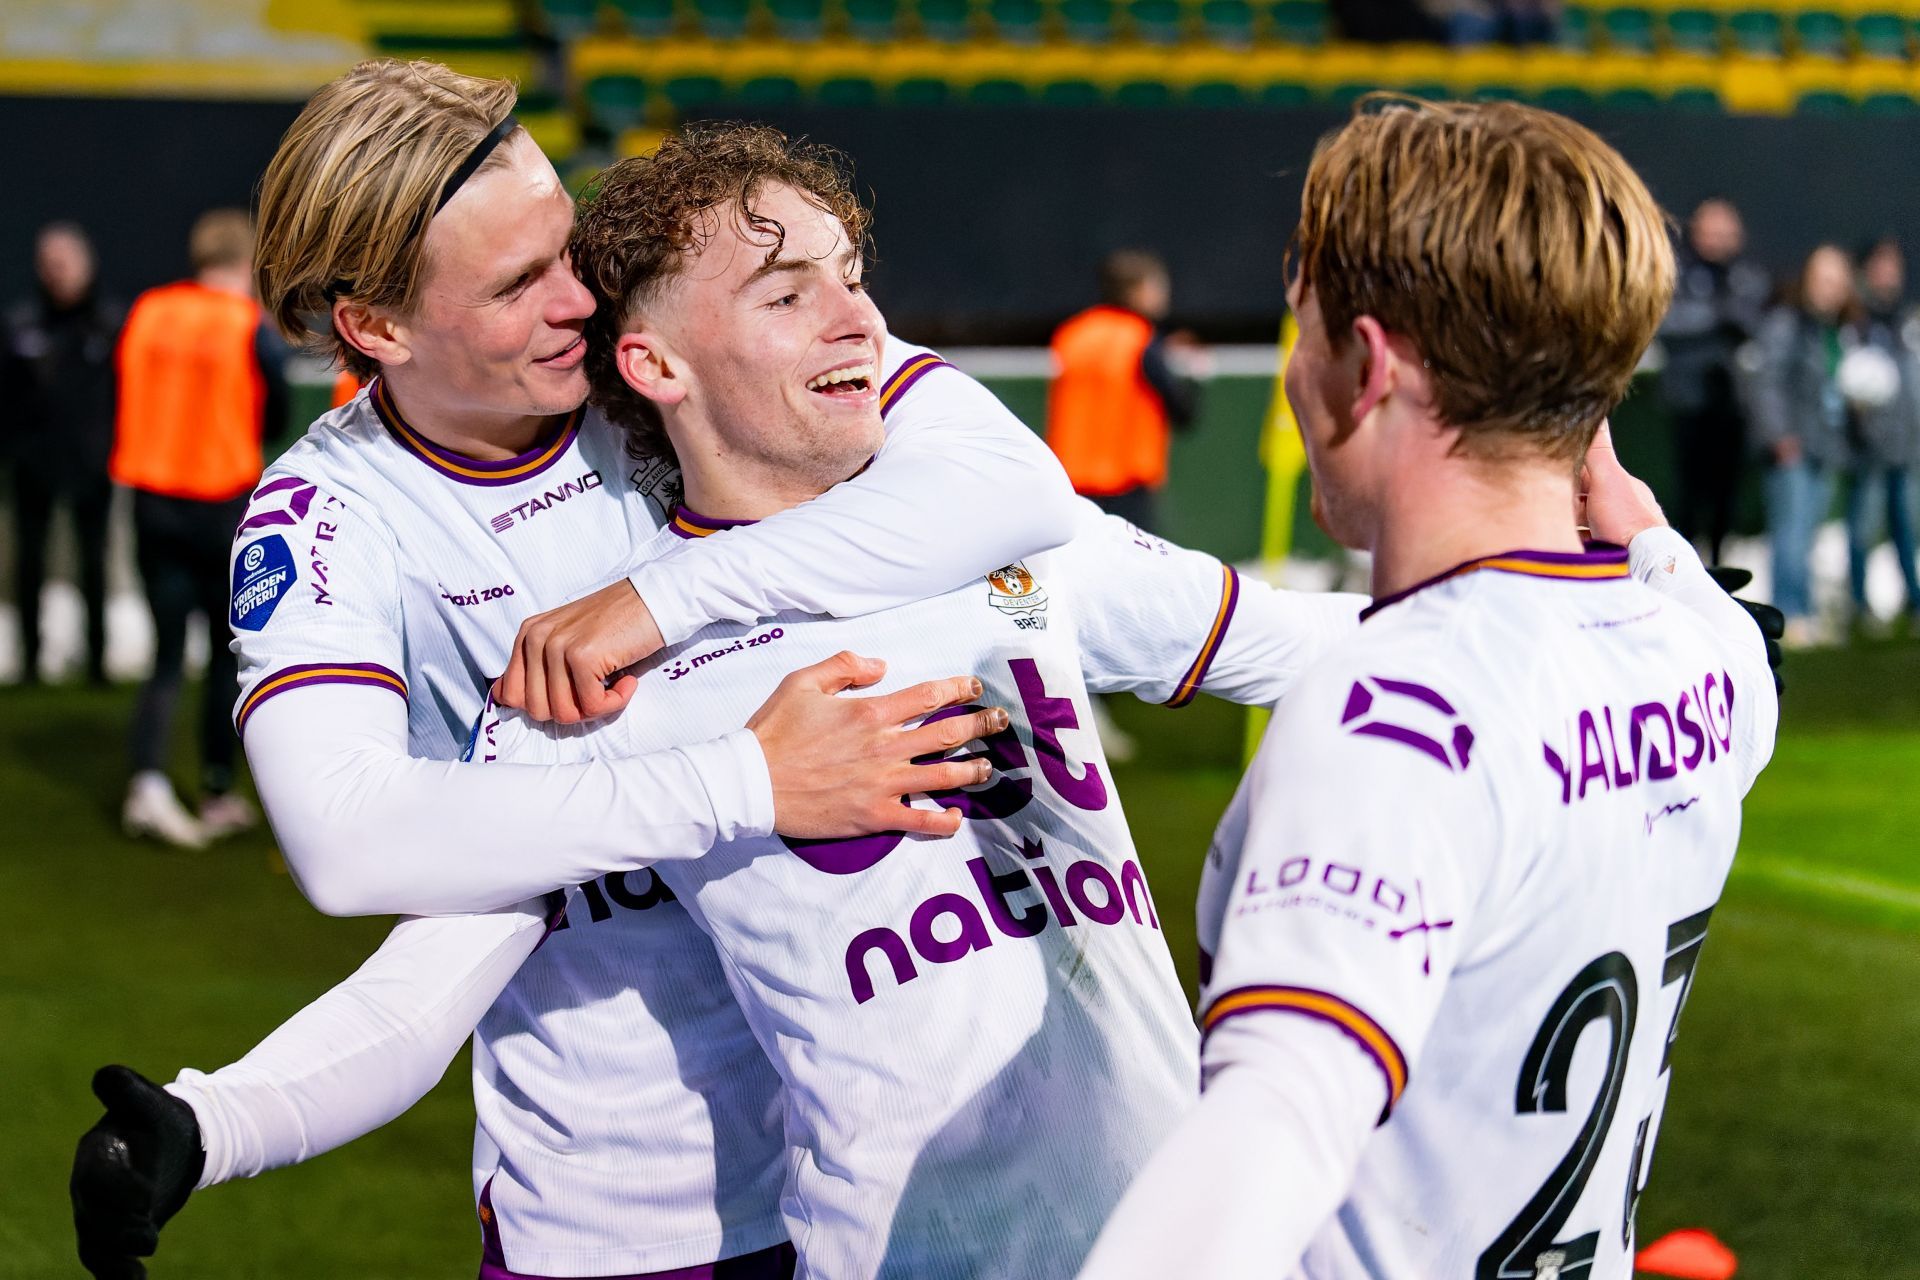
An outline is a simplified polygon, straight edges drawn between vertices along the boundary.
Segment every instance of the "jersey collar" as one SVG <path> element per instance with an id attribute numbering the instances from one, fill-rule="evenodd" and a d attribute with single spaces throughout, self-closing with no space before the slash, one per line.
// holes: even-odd
<path id="1" fill-rule="evenodd" d="M 1383 609 L 1435 585 L 1476 571 L 1492 571 L 1535 577 L 1582 581 L 1615 580 L 1629 577 L 1628 551 L 1624 548 L 1596 542 L 1581 553 L 1516 550 L 1470 560 L 1405 589 L 1376 600 L 1360 614 L 1363 621 Z"/>
<path id="2" fill-rule="evenodd" d="M 726 529 L 752 525 L 758 522 L 752 519 L 730 519 L 700 515 L 681 505 L 676 509 L 668 527 L 678 537 L 689 540 L 703 538 Z"/>
<path id="3" fill-rule="evenodd" d="M 474 459 L 433 444 L 406 422 L 393 402 L 383 378 L 374 380 L 369 397 L 383 425 L 403 448 L 437 472 L 460 483 L 482 486 L 500 486 L 520 482 L 542 473 L 565 453 L 578 433 L 585 408 L 569 413 L 547 438 L 528 451 L 512 458 L 491 461 Z"/>

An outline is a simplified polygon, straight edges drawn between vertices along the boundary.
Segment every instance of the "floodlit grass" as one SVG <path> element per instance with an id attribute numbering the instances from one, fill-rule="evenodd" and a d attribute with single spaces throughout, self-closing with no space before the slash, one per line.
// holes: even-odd
<path id="1" fill-rule="evenodd" d="M 1710 1227 L 1740 1254 L 1742 1278 L 1792 1280 L 1920 1278 L 1920 820 L 1920 645 L 1794 657 L 1781 750 L 1749 801 L 1743 855 L 1714 923 L 1676 1056 L 1673 1096 L 1639 1223 L 1643 1242 L 1681 1225 Z M 10 918 L 0 963 L 0 1277 L 75 1276 L 64 1179 L 75 1139 L 98 1113 L 86 1083 L 97 1064 L 123 1060 L 158 1078 L 228 1061 L 377 946 L 384 922 L 326 920 L 304 904 L 261 836 L 192 856 L 123 841 L 116 822 L 130 692 L 0 690 L 0 893 Z M 469 1276 L 478 1260 L 467 1176 L 472 1121 L 463 1060 L 421 1108 L 372 1137 L 304 1167 L 199 1195 L 167 1230 L 155 1277 Z M 1205 702 L 1179 712 L 1120 706 L 1120 719 L 1141 741 L 1141 761 L 1117 772 L 1174 955 L 1192 985 L 1192 899 L 1200 856 L 1239 773 L 1240 713 Z"/>

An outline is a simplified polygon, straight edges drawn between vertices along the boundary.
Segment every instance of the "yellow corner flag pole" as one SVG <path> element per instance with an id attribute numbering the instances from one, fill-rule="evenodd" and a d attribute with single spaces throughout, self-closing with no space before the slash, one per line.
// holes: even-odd
<path id="1" fill-rule="evenodd" d="M 1283 318 L 1274 383 L 1260 441 L 1260 458 L 1268 476 L 1260 553 L 1263 562 L 1283 561 L 1290 550 L 1299 482 L 1306 460 L 1298 426 L 1285 393 L 1284 373 L 1298 336 L 1298 326 L 1290 311 Z M 1248 713 L 1244 751 L 1245 759 L 1250 761 L 1265 730 L 1269 714 L 1265 708 L 1251 708 Z"/>

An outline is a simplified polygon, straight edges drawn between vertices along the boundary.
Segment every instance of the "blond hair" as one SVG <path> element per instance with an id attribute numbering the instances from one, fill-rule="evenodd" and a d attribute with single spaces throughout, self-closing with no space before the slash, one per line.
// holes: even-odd
<path id="1" fill-rule="evenodd" d="M 195 222 L 189 235 L 189 257 L 193 270 L 197 273 L 214 268 L 249 265 L 254 247 L 254 226 L 251 218 L 244 210 L 233 208 L 219 208 L 204 212 Z"/>
<path id="2" fill-rule="evenodd" d="M 1521 440 L 1551 457 L 1581 456 L 1600 420 L 1616 406 L 1669 304 L 1675 272 L 1668 220 L 1624 158 L 1591 131 L 1559 115 L 1513 102 L 1435 103 L 1375 94 L 1362 102 L 1353 119 L 1319 144 L 1306 178 L 1301 217 L 1288 251 L 1303 289 L 1311 289 L 1332 343 L 1343 344 L 1355 319 L 1364 314 L 1412 342 L 1430 370 L 1436 412 L 1461 432 L 1460 447 L 1470 453 Z"/>
<path id="3" fill-rule="evenodd" d="M 434 62 L 381 59 L 362 63 L 316 92 L 286 133 L 261 182 L 256 280 L 260 303 L 290 341 L 334 358 L 363 379 L 377 372 L 376 363 L 340 339 L 328 317 L 337 298 L 405 313 L 413 306 L 424 267 L 426 231 L 445 183 L 482 140 L 511 113 L 518 94 L 512 82 L 465 76 Z M 505 162 L 505 147 L 496 148 L 479 171 Z"/>

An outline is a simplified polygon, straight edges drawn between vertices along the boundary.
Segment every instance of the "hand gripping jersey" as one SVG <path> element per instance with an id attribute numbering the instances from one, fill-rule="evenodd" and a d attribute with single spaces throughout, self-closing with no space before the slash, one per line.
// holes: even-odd
<path id="1" fill-rule="evenodd" d="M 1199 908 L 1202 948 L 1213 955 L 1201 1006 L 1206 1033 L 1252 1015 L 1300 1016 L 1342 1029 L 1378 1071 L 1386 1106 L 1341 1209 L 1315 1235 L 1298 1273 L 1308 1277 L 1512 1280 L 1630 1275 L 1634 1221 L 1668 1086 L 1671 1045 L 1739 834 L 1741 799 L 1770 754 L 1778 706 L 1754 627 L 1720 594 L 1743 639 L 1630 577 L 1627 551 L 1571 555 L 1519 553 L 1474 562 L 1371 609 L 1355 641 L 1313 671 L 1278 714 L 1210 852 Z M 1683 541 L 1663 530 L 1634 541 L 1644 577 L 1700 567 Z"/>
<path id="2" fill-rule="evenodd" d="M 738 840 L 656 870 L 715 943 L 750 1025 L 787 1083 L 791 1174 L 782 1207 L 806 1276 L 837 1280 L 884 1276 L 936 1280 L 1067 1276 L 1077 1267 L 1115 1200 L 1194 1090 L 1195 1040 L 1107 764 L 1090 724 L 1090 690 L 1128 690 L 1178 704 L 1201 688 L 1270 703 L 1310 659 L 1352 628 L 1352 597 L 1291 597 L 1239 579 L 1230 569 L 1100 516 L 1074 543 L 916 604 L 849 622 L 790 613 L 753 627 L 713 626 L 644 664 L 634 703 L 614 720 L 569 730 L 489 718 L 479 748 L 485 757 L 536 762 L 641 752 L 742 721 L 787 670 L 847 649 L 888 659 L 884 691 L 955 671 L 979 674 L 986 703 L 1009 707 L 1012 727 L 964 750 L 986 754 L 997 770 L 981 787 L 915 799 L 958 809 L 970 820 L 948 841 L 890 835 L 828 841 Z M 722 524 L 682 512 L 665 538 L 704 536 Z M 496 1038 L 489 1047 L 504 1076 L 518 1070 Z M 618 913 L 601 925 L 576 921 L 580 937 L 621 924 Z"/>
<path id="3" fill-rule="evenodd" d="M 280 693 L 326 684 L 371 686 L 405 699 L 411 752 L 447 760 L 457 757 L 521 619 L 618 579 L 659 527 L 678 476 L 668 467 L 631 460 L 618 432 L 591 413 L 574 415 L 551 437 L 520 458 L 485 464 L 444 452 L 412 430 L 378 384 L 326 418 L 267 472 L 235 540 L 233 623 L 244 666 L 239 728 Z M 489 1235 L 515 1270 L 554 1275 L 606 1275 L 700 1264 L 753 1251 L 785 1238 L 775 1204 L 781 1171 L 776 1077 L 752 1044 L 708 942 L 649 871 L 627 871 L 572 888 L 567 923 L 523 970 L 501 1004 L 518 1021 L 490 1024 L 517 1056 L 509 1090 L 484 1046 L 476 1056 L 476 1095 L 482 1121 L 473 1170 Z M 955 401 L 984 426 L 985 447 L 964 448 L 965 466 L 994 467 L 997 431 L 1018 433 L 1005 458 L 1038 444 L 975 384 L 953 371 L 945 402 L 905 393 L 941 361 L 908 343 L 887 344 L 888 454 L 936 426 L 951 444 Z M 842 522 L 884 518 L 886 493 L 874 490 L 843 509 Z M 752 600 L 729 594 L 709 616 L 756 612 Z M 884 552 L 847 554 L 885 577 Z M 774 563 L 766 576 L 790 582 L 795 566 Z M 909 556 L 923 551 L 907 537 L 888 550 Z M 915 492 L 913 479 L 896 474 L 888 483 Z M 628 927 L 596 929 L 616 913 Z M 982 415 L 981 399 L 1011 426 Z M 888 469 L 878 461 L 862 482 Z"/>

